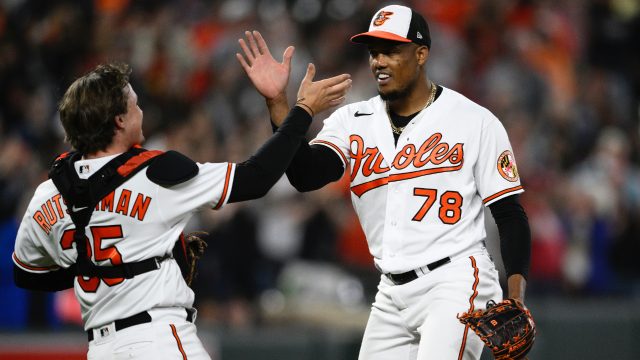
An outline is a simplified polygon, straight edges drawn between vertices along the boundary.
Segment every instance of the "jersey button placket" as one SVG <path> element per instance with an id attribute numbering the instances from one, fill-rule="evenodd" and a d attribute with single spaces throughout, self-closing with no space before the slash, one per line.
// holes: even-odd
<path id="1" fill-rule="evenodd" d="M 399 228 L 399 217 L 402 216 L 402 200 L 400 196 L 401 187 L 400 183 L 392 182 L 388 184 L 387 203 L 388 203 L 386 217 L 387 215 L 387 222 L 388 228 L 385 232 L 386 236 L 385 243 L 385 249 L 387 254 L 391 259 L 397 255 L 397 251 L 401 246 L 401 232 Z"/>

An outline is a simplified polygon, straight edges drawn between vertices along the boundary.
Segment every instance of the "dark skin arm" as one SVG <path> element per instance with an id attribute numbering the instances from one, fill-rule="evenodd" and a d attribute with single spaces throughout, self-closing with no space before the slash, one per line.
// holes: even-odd
<path id="1" fill-rule="evenodd" d="M 520 274 L 514 274 L 509 276 L 507 281 L 508 289 L 508 298 L 515 299 L 524 302 L 526 286 L 527 280 Z"/>

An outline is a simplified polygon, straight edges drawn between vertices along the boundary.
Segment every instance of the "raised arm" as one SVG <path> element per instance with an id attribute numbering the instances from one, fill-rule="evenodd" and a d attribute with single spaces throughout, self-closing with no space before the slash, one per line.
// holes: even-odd
<path id="1" fill-rule="evenodd" d="M 310 124 L 313 114 L 320 112 L 338 104 L 344 100 L 344 96 L 352 84 L 348 74 L 344 74 L 314 82 L 315 68 L 313 64 L 309 64 L 306 75 L 302 81 L 298 93 L 298 101 L 285 120 L 270 139 L 253 155 L 247 161 L 237 164 L 229 202 L 236 202 L 259 198 L 265 195 L 284 173 L 302 142 Z"/>
<path id="2" fill-rule="evenodd" d="M 291 68 L 291 62 L 295 49 L 293 46 L 287 47 L 283 54 L 283 62 L 277 62 L 271 54 L 267 44 L 261 34 L 257 31 L 246 31 L 245 34 L 246 39 L 238 39 L 239 43 L 242 50 L 243 54 L 237 53 L 236 56 L 251 81 L 258 91 L 265 99 L 273 122 L 276 127 L 281 126 L 289 110 L 286 89 L 289 80 Z"/>
<path id="3" fill-rule="evenodd" d="M 265 98 L 270 114 L 274 131 L 281 126 L 289 110 L 286 89 L 290 75 L 291 61 L 294 51 L 294 46 L 289 46 L 284 52 L 282 62 L 277 62 L 270 53 L 267 43 L 258 31 L 245 31 L 245 39 L 238 39 L 243 54 L 237 53 L 236 56 L 257 91 Z M 322 146 L 311 146 L 303 140 L 286 172 L 290 183 L 299 191 L 310 191 L 318 189 L 331 182 L 339 179 L 343 172 L 342 162 L 336 154 Z M 297 100 L 305 95 L 298 94 Z M 343 100 L 338 98 L 334 105 Z M 305 100 L 301 100 L 303 104 Z"/>
<path id="4" fill-rule="evenodd" d="M 291 67 L 291 61 L 294 51 L 294 46 L 288 46 L 283 55 L 283 61 L 279 63 L 272 56 L 265 40 L 258 31 L 245 32 L 246 39 L 239 39 L 239 44 L 244 54 L 237 53 L 236 57 L 259 93 L 265 98 L 273 123 L 277 128 L 281 125 L 289 110 L 286 92 L 286 88 L 289 80 Z M 344 93 L 342 96 L 331 100 L 328 107 L 336 106 L 344 100 Z M 326 88 L 327 93 L 339 91 L 340 85 L 335 83 L 336 89 Z M 304 94 L 301 95 L 299 90 L 296 102 L 300 102 Z"/>

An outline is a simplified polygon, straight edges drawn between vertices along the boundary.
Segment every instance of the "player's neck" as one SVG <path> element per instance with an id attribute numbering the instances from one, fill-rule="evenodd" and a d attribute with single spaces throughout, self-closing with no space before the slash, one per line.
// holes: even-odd
<path id="1" fill-rule="evenodd" d="M 130 144 L 121 140 L 116 136 L 113 140 L 111 144 L 107 146 L 104 150 L 100 150 L 90 154 L 86 154 L 82 157 L 85 159 L 91 159 L 104 157 L 114 155 L 120 154 L 130 149 L 134 144 Z"/>
<path id="2" fill-rule="evenodd" d="M 388 102 L 389 108 L 395 114 L 402 116 L 408 116 L 424 109 L 430 97 L 431 85 L 431 81 L 424 77 L 424 80 L 417 83 L 405 96 Z"/>

